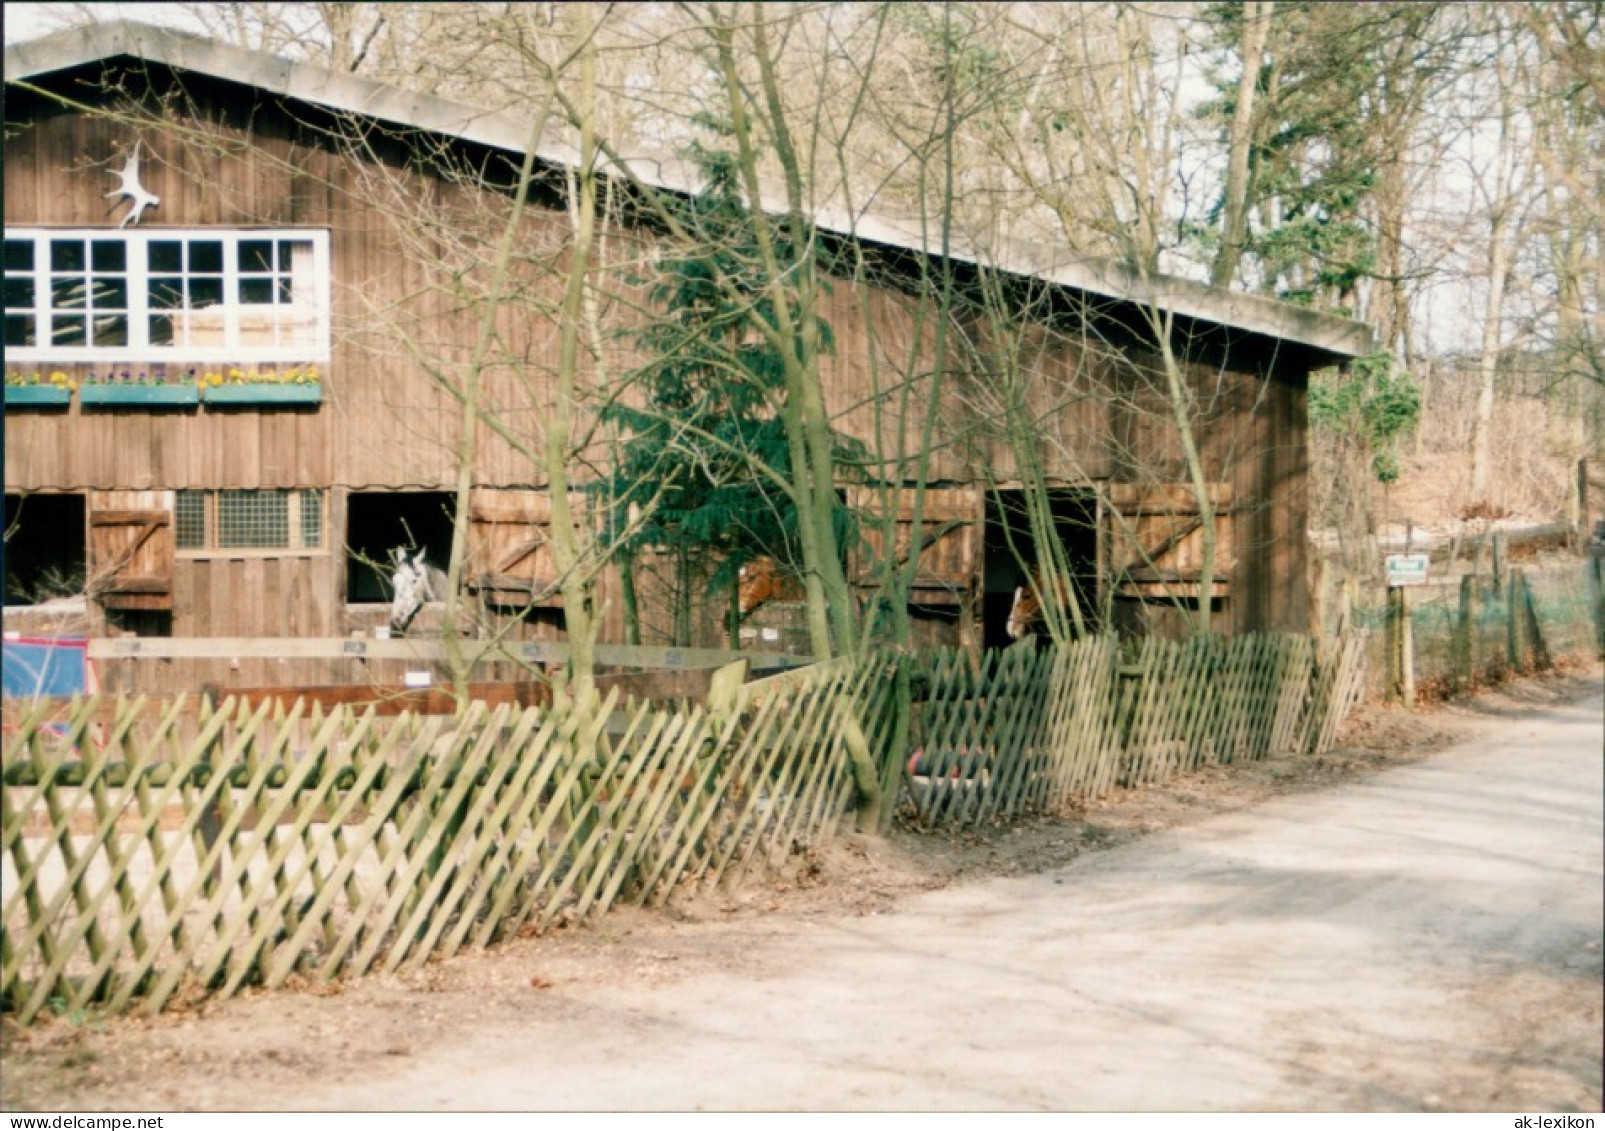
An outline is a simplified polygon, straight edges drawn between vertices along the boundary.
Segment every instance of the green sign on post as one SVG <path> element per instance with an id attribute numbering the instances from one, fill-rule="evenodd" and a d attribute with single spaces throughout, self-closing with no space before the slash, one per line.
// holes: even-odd
<path id="1" fill-rule="evenodd" d="M 1422 553 L 1411 554 L 1391 554 L 1386 556 L 1384 565 L 1387 587 L 1420 586 L 1428 584 L 1428 571 L 1429 555 Z"/>

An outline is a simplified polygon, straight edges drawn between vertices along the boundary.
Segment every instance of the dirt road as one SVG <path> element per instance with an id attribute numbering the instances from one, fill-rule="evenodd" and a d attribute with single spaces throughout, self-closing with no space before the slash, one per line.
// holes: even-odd
<path id="1" fill-rule="evenodd" d="M 11 1036 L 7 1106 L 347 1109 L 534 1109 L 1600 1110 L 1601 1091 L 1603 703 L 1596 672 L 1582 701 L 1503 705 L 1493 719 L 1464 708 L 1469 741 L 1417 763 L 1327 789 L 1280 797 L 1089 853 L 1040 874 L 967 883 L 903 899 L 860 902 L 846 915 L 842 889 L 826 886 L 813 914 L 792 912 L 696 922 L 610 916 L 591 933 L 532 940 L 397 980 L 368 979 L 334 997 L 275 994 L 208 1007 L 207 1014 Z"/>
<path id="2" fill-rule="evenodd" d="M 297 1098 L 315 1108 L 698 1108 L 1405 1109 L 1506 1107 L 1531 1110 L 1598 1109 L 1601 1084 L 1602 701 L 1594 700 L 1505 722 L 1480 741 L 1428 762 L 1330 792 L 1286 799 L 1089 857 L 1051 874 L 964 886 L 911 900 L 891 914 L 812 924 L 764 947 L 748 970 L 705 974 L 654 988 L 601 988 L 575 996 L 566 1010 L 484 1032 L 480 1039 L 416 1062 L 393 1077 L 309 1092 Z"/>

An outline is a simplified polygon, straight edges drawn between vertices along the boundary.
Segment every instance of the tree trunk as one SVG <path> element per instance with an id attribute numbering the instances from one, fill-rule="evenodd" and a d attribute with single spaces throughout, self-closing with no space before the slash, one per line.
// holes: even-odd
<path id="1" fill-rule="evenodd" d="M 1490 440 L 1500 348 L 1505 284 L 1509 266 L 1510 250 L 1505 232 L 1507 217 L 1501 210 L 1494 217 L 1490 229 L 1489 279 L 1481 341 L 1478 394 L 1472 426 L 1471 447 L 1471 493 L 1473 502 L 1487 499 L 1491 461 Z"/>
<path id="2" fill-rule="evenodd" d="M 1228 168 L 1223 211 L 1221 243 L 1211 268 L 1211 286 L 1226 288 L 1231 285 L 1244 252 L 1249 198 L 1250 156 L 1256 133 L 1255 110 L 1259 74 L 1274 7 L 1274 0 L 1244 0 L 1241 18 L 1242 73 L 1229 136 Z"/>
<path id="3" fill-rule="evenodd" d="M 809 236 L 805 229 L 801 172 L 781 110 L 777 80 L 767 48 L 762 10 L 754 7 L 751 21 L 754 49 L 766 89 L 769 114 L 764 123 L 785 173 L 791 234 L 800 257 L 794 262 L 781 264 L 767 215 L 763 212 L 757 150 L 735 56 L 733 24 L 715 15 L 712 27 L 744 187 L 749 200 L 755 239 L 767 280 L 767 290 L 773 321 L 764 331 L 783 359 L 786 395 L 781 411 L 792 459 L 792 480 L 797 508 L 811 640 L 816 657 L 823 659 L 855 647 L 854 610 L 834 531 L 833 441 L 824 408 L 818 363 L 817 292 Z"/>
<path id="4" fill-rule="evenodd" d="M 627 646 L 640 646 L 642 641 L 638 600 L 635 579 L 636 556 L 633 551 L 620 550 L 615 559 L 620 581 L 620 598 Z"/>
<path id="5" fill-rule="evenodd" d="M 495 337 L 496 320 L 503 308 L 506 283 L 533 176 L 534 163 L 551 105 L 551 86 L 534 116 L 510 212 L 497 249 L 497 258 L 480 314 L 474 347 L 460 392 L 462 419 L 456 452 L 457 474 L 454 486 L 454 515 L 442 633 L 454 697 L 459 707 L 466 705 L 473 666 L 463 651 L 459 628 L 471 506 L 471 494 L 481 412 L 480 383 Z"/>
<path id="6" fill-rule="evenodd" d="M 589 699 L 594 692 L 594 654 L 600 620 L 594 602 L 594 572 L 583 562 L 569 499 L 568 461 L 571 429 L 577 396 L 580 339 L 585 315 L 585 287 L 595 227 L 596 184 L 595 153 L 596 63 L 590 4 L 579 5 L 577 36 L 583 45 L 580 60 L 581 110 L 579 160 L 575 172 L 574 229 L 562 315 L 557 388 L 552 416 L 546 427 L 545 460 L 551 503 L 551 535 L 554 559 L 561 583 L 569 654 L 567 673 L 570 689 L 579 700 Z"/>

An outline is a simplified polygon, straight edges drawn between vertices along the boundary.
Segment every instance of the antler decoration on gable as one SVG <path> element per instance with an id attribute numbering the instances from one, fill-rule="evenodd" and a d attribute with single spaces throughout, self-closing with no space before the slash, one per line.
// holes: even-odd
<path id="1" fill-rule="evenodd" d="M 127 195 L 134 205 L 118 226 L 122 228 L 138 223 L 147 208 L 159 206 L 159 198 L 145 189 L 139 181 L 141 143 L 137 142 L 122 171 L 113 171 L 121 180 L 120 187 L 105 194 L 108 199 Z"/>

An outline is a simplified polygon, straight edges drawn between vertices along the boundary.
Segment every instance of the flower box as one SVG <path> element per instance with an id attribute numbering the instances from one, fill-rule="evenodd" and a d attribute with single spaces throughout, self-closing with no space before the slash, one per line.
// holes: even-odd
<path id="1" fill-rule="evenodd" d="M 32 384 L 34 385 L 5 386 L 4 402 L 6 407 L 63 407 L 69 404 L 72 396 L 70 388 L 51 384 Z"/>
<path id="2" fill-rule="evenodd" d="M 247 383 L 206 386 L 203 396 L 208 405 L 317 405 L 323 401 L 322 386 L 318 383 Z"/>
<path id="3" fill-rule="evenodd" d="M 199 403 L 199 391 L 194 384 L 85 384 L 80 387 L 81 404 L 85 406 L 127 407 L 192 407 Z"/>

